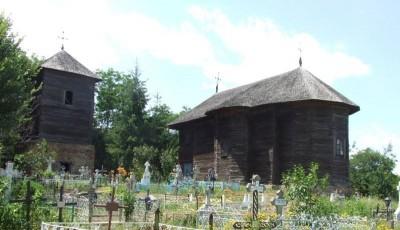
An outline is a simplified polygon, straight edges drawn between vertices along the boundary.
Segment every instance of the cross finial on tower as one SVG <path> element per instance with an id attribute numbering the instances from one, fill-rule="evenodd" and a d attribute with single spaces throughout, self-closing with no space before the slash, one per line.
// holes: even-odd
<path id="1" fill-rule="evenodd" d="M 217 77 L 215 77 L 216 81 L 216 93 L 218 93 L 218 89 L 219 83 L 221 80 L 219 71 Z"/>
<path id="2" fill-rule="evenodd" d="M 156 106 L 159 106 L 161 101 L 161 97 L 158 92 L 157 92 L 155 96 L 154 97 L 156 101 L 155 104 L 156 102 Z"/>
<path id="3" fill-rule="evenodd" d="M 69 39 L 65 37 L 64 31 L 63 30 L 61 36 L 58 36 L 58 38 L 62 40 L 61 50 L 64 50 L 64 41 Z"/>
<path id="4" fill-rule="evenodd" d="M 299 57 L 300 55 L 299 60 L 299 66 L 302 67 L 302 57 L 301 56 L 302 50 L 303 49 L 299 48 Z"/>

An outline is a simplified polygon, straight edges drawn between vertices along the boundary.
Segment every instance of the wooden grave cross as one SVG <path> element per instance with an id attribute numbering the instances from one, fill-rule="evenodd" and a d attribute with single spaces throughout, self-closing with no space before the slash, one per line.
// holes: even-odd
<path id="1" fill-rule="evenodd" d="M 31 228 L 30 218 L 31 206 L 31 205 L 33 201 L 33 194 L 34 192 L 31 186 L 30 180 L 28 180 L 27 183 L 27 189 L 25 199 L 22 199 L 10 200 L 10 203 L 24 203 L 24 204 L 26 207 L 26 220 L 28 224 L 28 230 L 32 229 Z"/>
<path id="2" fill-rule="evenodd" d="M 115 187 L 115 183 L 113 183 L 112 188 L 111 200 L 106 203 L 106 205 L 93 205 L 96 207 L 101 207 L 105 208 L 108 212 L 108 230 L 112 230 L 111 229 L 112 213 L 115 211 L 118 211 L 119 208 L 126 208 L 126 206 L 120 206 L 118 202 L 115 201 L 115 192 L 116 188 Z"/>
<path id="3" fill-rule="evenodd" d="M 88 219 L 89 223 L 92 222 L 93 211 L 94 203 L 96 203 L 97 198 L 96 191 L 96 183 L 94 181 L 93 174 L 92 177 L 90 181 L 90 185 L 88 193 L 89 205 L 89 217 Z"/>
<path id="4" fill-rule="evenodd" d="M 59 199 L 59 201 L 55 204 L 53 205 L 56 205 L 58 209 L 59 213 L 58 218 L 58 222 L 63 222 L 63 208 L 66 206 L 72 206 L 72 216 L 71 214 L 72 221 L 73 223 L 74 215 L 74 207 L 78 204 L 75 202 L 70 202 L 66 203 L 63 199 L 64 192 L 64 188 L 65 182 L 63 177 L 63 179 L 62 184 L 60 188 Z"/>

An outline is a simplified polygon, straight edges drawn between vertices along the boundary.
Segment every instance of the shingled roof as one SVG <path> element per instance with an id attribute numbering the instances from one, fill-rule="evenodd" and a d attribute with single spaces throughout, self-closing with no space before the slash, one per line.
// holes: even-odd
<path id="1" fill-rule="evenodd" d="M 40 66 L 43 68 L 52 69 L 60 71 L 73 73 L 100 80 L 100 79 L 96 74 L 92 72 L 87 68 L 79 62 L 68 53 L 64 50 L 62 50 L 49 58 Z"/>
<path id="2" fill-rule="evenodd" d="M 272 77 L 268 78 L 252 83 L 221 92 L 214 95 L 188 112 L 180 116 L 173 122 L 169 124 L 170 127 L 202 118 L 207 116 L 209 112 L 228 107 L 254 107 L 262 105 L 281 103 L 312 100 L 332 102 L 343 104 L 350 108 L 351 113 L 359 111 L 359 107 L 354 103 L 325 83 L 303 68 L 299 67 L 291 71 Z"/>

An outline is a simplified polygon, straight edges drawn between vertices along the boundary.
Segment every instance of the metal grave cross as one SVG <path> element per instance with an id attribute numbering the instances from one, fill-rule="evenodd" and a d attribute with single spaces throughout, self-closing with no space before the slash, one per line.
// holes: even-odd
<path id="1" fill-rule="evenodd" d="M 114 211 L 118 211 L 119 208 L 126 208 L 126 206 L 120 206 L 118 202 L 115 201 L 115 192 L 116 188 L 115 183 L 112 183 L 112 189 L 111 200 L 104 205 L 93 205 L 96 207 L 101 207 L 105 208 L 108 212 L 108 218 L 109 216 L 108 225 L 108 230 L 112 230 L 111 229 L 112 214 Z"/>

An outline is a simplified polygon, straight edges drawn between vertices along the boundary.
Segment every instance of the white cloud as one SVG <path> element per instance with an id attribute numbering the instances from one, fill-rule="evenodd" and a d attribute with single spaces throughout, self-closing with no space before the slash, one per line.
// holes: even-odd
<path id="1" fill-rule="evenodd" d="M 193 5 L 189 10 L 192 15 L 201 22 L 205 30 L 210 33 L 215 33 L 225 46 L 239 56 L 241 60 L 239 64 L 229 65 L 218 63 L 214 63 L 214 65 L 204 66 L 204 70 L 207 76 L 219 71 L 223 73 L 224 79 L 237 84 L 241 84 L 256 80 L 276 74 L 282 73 L 297 67 L 299 54 L 298 50 L 301 46 L 303 61 L 303 66 L 325 81 L 330 82 L 336 79 L 350 76 L 363 75 L 367 74 L 369 70 L 368 66 L 359 59 L 338 50 L 330 51 L 322 46 L 315 38 L 308 34 L 304 33 L 291 34 L 284 31 L 275 24 L 267 19 L 251 18 L 238 24 L 234 24 L 221 12 L 216 10 L 210 11 Z"/>
<path id="2" fill-rule="evenodd" d="M 297 67 L 298 49 L 301 45 L 303 52 L 304 66 L 320 78 L 329 82 L 339 78 L 366 74 L 369 70 L 368 66 L 359 59 L 343 52 L 338 49 L 331 51 L 325 48 L 311 35 L 304 33 L 291 34 L 284 31 L 275 24 L 267 19 L 257 18 L 251 18 L 236 24 L 220 11 L 210 10 L 195 6 L 188 9 L 188 18 L 175 25 L 168 25 L 157 19 L 138 12 L 126 10 L 122 11 L 115 9 L 114 1 L 100 0 L 88 0 L 84 1 L 72 0 L 68 1 L 58 0 L 54 1 L 48 0 L 27 1 L 15 0 L 3 0 L 1 4 L 2 8 L 13 19 L 15 31 L 24 36 L 23 47 L 34 53 L 47 57 L 59 50 L 60 42 L 57 37 L 64 29 L 69 40 L 65 42 L 66 50 L 91 69 L 102 68 L 118 64 L 127 60 L 121 60 L 122 54 L 131 53 L 133 57 L 138 57 L 142 54 L 149 54 L 153 57 L 166 60 L 176 65 L 185 65 L 200 69 L 210 82 L 217 72 L 221 73 L 222 79 L 221 88 L 243 84 L 276 74 L 290 70 Z M 219 57 L 218 52 L 226 53 L 228 58 L 223 60 Z"/>
<path id="3" fill-rule="evenodd" d="M 392 144 L 393 148 L 392 151 L 395 155 L 397 160 L 400 161 L 400 133 L 396 132 L 389 131 L 378 124 L 371 124 L 369 125 L 365 125 L 362 129 L 354 130 L 349 131 L 351 135 L 350 139 L 356 143 L 356 149 L 351 153 L 353 154 L 360 150 L 364 149 L 368 147 L 381 152 L 389 145 L 387 144 Z M 398 162 L 394 172 L 400 175 L 400 165 Z"/>

